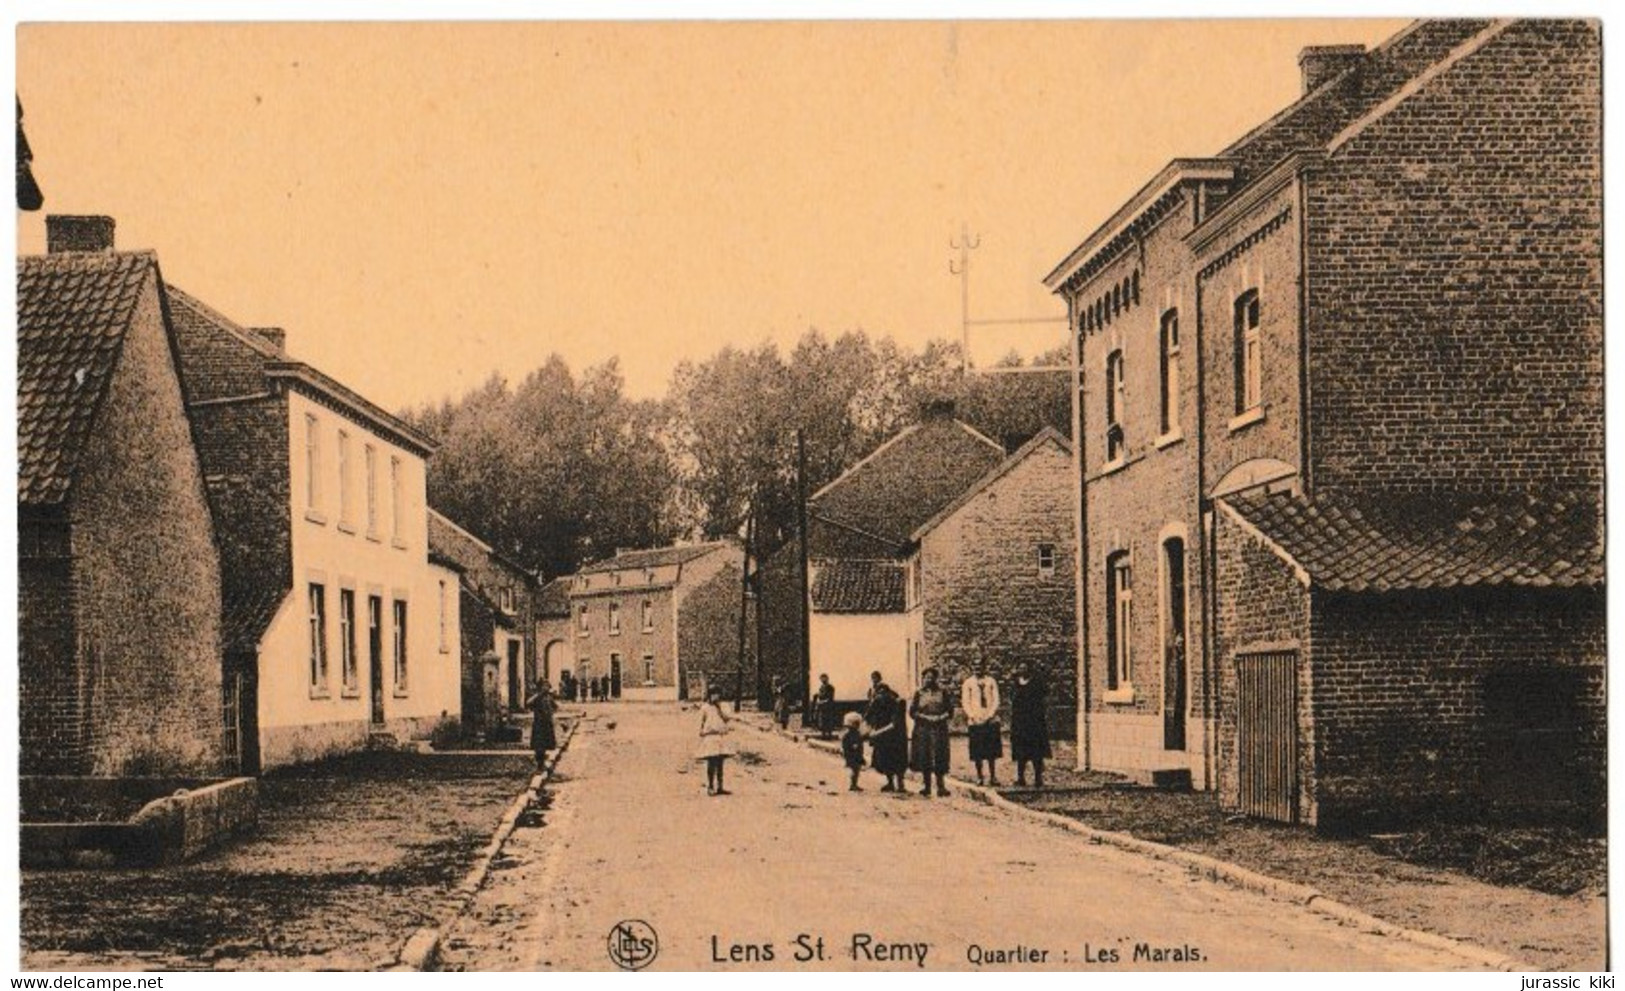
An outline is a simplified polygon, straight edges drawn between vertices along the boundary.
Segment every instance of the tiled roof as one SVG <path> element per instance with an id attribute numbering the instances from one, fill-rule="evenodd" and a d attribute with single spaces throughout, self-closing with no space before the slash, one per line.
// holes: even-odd
<path id="1" fill-rule="evenodd" d="M 905 610 L 905 568 L 894 561 L 858 560 L 832 560 L 813 563 L 814 575 L 811 591 L 813 611 L 828 613 L 899 613 Z"/>
<path id="2" fill-rule="evenodd" d="M 269 582 L 256 582 L 225 590 L 223 596 L 223 617 L 222 638 L 225 651 L 256 651 L 265 631 L 273 619 L 287 594 L 286 588 Z"/>
<path id="3" fill-rule="evenodd" d="M 125 333 L 143 291 L 156 288 L 156 259 L 151 253 L 72 253 L 18 258 L 18 444 L 20 505 L 42 507 L 60 504 L 69 494 L 82 451 L 118 359 Z"/>
<path id="4" fill-rule="evenodd" d="M 913 532 L 1006 458 L 1003 449 L 958 420 L 937 417 L 903 431 L 822 490 L 811 500 L 813 512 L 823 519 L 896 544 L 907 544 Z"/>
<path id="5" fill-rule="evenodd" d="M 578 574 L 592 574 L 623 570 L 634 570 L 682 564 L 731 545 L 724 541 L 619 552 L 612 558 L 587 565 L 578 570 Z"/>
<path id="6" fill-rule="evenodd" d="M 536 618 L 569 618 L 571 614 L 569 595 L 571 584 L 571 578 L 567 576 L 554 579 L 543 586 L 537 598 L 536 609 Z"/>
<path id="7" fill-rule="evenodd" d="M 1595 499 L 1558 492 L 1542 498 L 1433 499 L 1426 502 L 1397 502 L 1362 510 L 1285 494 L 1230 496 L 1220 501 L 1306 573 L 1314 588 L 1352 592 L 1479 587 L 1599 587 L 1605 579 L 1601 512 Z"/>

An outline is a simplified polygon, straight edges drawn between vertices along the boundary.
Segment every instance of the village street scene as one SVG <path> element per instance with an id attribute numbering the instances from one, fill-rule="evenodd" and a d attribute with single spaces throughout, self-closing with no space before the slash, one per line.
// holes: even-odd
<path id="1" fill-rule="evenodd" d="M 1601 26 L 1581 19 L 1433 19 L 1412 21 L 935 23 L 27 24 L 18 29 L 17 180 L 19 958 L 22 970 L 842 970 L 1595 971 L 1607 968 Z"/>

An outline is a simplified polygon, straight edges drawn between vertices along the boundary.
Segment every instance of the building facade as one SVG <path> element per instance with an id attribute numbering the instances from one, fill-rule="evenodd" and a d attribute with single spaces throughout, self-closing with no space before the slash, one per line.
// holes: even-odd
<path id="1" fill-rule="evenodd" d="M 18 514 L 20 771 L 25 774 L 210 776 L 225 770 L 227 751 L 222 711 L 221 568 L 200 462 L 185 408 L 186 393 L 176 367 L 166 294 L 156 257 L 149 252 L 115 252 L 110 217 L 50 217 L 49 254 L 18 261 Z"/>
<path id="2" fill-rule="evenodd" d="M 732 541 L 706 543 L 618 553 L 612 558 L 585 566 L 571 579 L 570 596 L 574 672 L 578 682 L 608 678 L 611 697 L 638 701 L 669 700 L 702 697 L 707 684 L 721 684 L 730 696 L 746 670 L 753 669 L 753 613 L 743 623 L 747 632 L 743 664 L 738 637 L 742 604 L 744 550 Z M 557 684 L 559 669 L 549 673 Z"/>
<path id="3" fill-rule="evenodd" d="M 181 367 L 223 554 L 227 691 L 235 694 L 243 740 L 242 767 L 251 771 L 365 746 L 373 736 L 425 736 L 435 723 L 460 711 L 458 589 L 456 572 L 430 563 L 424 465 L 433 444 L 409 426 L 316 369 L 288 357 L 282 330 L 240 326 L 174 286 L 168 287 Z"/>
<path id="4" fill-rule="evenodd" d="M 1421 21 L 1368 52 L 1356 45 L 1307 49 L 1301 58 L 1304 96 L 1212 159 L 1177 159 L 1066 258 L 1046 280 L 1069 303 L 1079 368 L 1083 604 L 1080 753 L 1091 766 L 1218 790 L 1225 805 L 1270 818 L 1335 825 L 1427 804 L 1430 793 L 1469 805 L 1495 800 L 1495 780 L 1566 762 L 1584 769 L 1575 795 L 1597 794 L 1600 763 L 1602 405 L 1600 243 L 1600 83 L 1597 26 L 1573 21 Z M 1515 719 L 1505 698 L 1518 681 L 1551 701 Z M 1538 635 L 1515 633 L 1504 616 L 1560 616 Z M 1523 747 L 1492 743 L 1509 725 Z"/>

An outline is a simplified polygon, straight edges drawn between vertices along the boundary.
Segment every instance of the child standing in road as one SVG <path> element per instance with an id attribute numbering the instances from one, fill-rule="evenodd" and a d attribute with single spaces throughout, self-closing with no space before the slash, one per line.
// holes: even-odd
<path id="1" fill-rule="evenodd" d="M 844 718 L 845 731 L 841 741 L 841 745 L 844 761 L 850 772 L 849 791 L 860 791 L 858 780 L 861 769 L 865 766 L 864 751 L 864 739 L 861 728 L 862 718 L 857 712 L 848 712 Z"/>
<path id="2" fill-rule="evenodd" d="M 728 718 L 722 709 L 720 688 L 712 686 L 707 692 L 706 702 L 701 706 L 700 741 L 696 756 L 707 763 L 707 794 L 711 796 L 731 794 L 723 788 L 723 771 L 725 760 L 732 753 L 725 736 L 729 733 Z"/>

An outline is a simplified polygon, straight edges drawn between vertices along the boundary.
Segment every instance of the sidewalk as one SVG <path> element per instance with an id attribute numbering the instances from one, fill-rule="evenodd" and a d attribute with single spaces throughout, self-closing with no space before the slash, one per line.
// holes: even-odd
<path id="1" fill-rule="evenodd" d="M 1307 828 L 1266 823 L 1225 814 L 1210 793 L 1168 792 L 1133 786 L 1116 775 L 1075 770 L 1076 752 L 1071 743 L 1056 742 L 1054 762 L 1046 765 L 1046 790 L 1013 789 L 1014 764 L 1007 760 L 999 762 L 1000 796 L 1036 812 L 1062 816 L 1090 827 L 1204 855 L 1290 884 L 1305 886 L 1386 922 L 1444 936 L 1553 970 L 1600 970 L 1606 961 L 1606 901 L 1602 888 L 1602 840 L 1596 843 L 1595 883 L 1572 895 L 1549 894 L 1523 887 L 1486 883 L 1458 871 L 1407 862 L 1382 851 L 1372 839 L 1325 837 Z M 963 788 L 975 788 L 965 738 L 955 737 L 951 777 Z M 838 743 L 802 733 L 793 720 L 789 731 L 817 749 L 838 753 Z"/>

